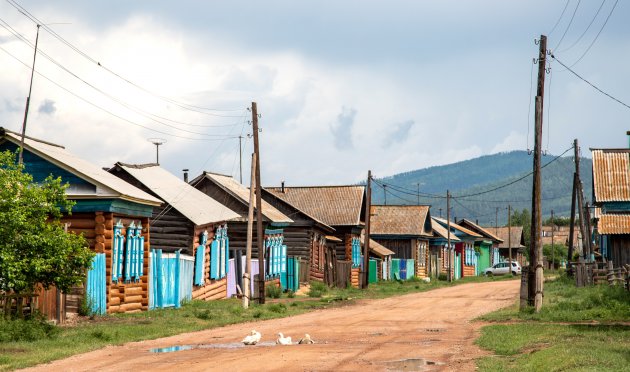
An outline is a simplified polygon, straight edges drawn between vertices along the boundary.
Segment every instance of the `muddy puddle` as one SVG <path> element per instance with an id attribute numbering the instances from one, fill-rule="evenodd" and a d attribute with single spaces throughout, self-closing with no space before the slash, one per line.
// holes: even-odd
<path id="1" fill-rule="evenodd" d="M 239 342 L 237 343 L 209 344 L 185 345 L 176 345 L 168 347 L 156 348 L 149 349 L 149 352 L 156 353 L 167 353 L 174 352 L 197 349 L 234 349 L 248 347 L 265 347 L 276 346 L 276 342 L 261 342 L 255 345 L 245 345 Z"/>

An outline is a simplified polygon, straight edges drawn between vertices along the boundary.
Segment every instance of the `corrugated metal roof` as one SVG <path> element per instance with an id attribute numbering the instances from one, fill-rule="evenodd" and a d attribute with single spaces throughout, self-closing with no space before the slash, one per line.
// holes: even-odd
<path id="1" fill-rule="evenodd" d="M 630 150 L 624 149 L 592 149 L 593 173 L 593 187 L 594 197 L 596 202 L 630 201 Z"/>
<path id="2" fill-rule="evenodd" d="M 73 193 L 70 189 L 66 192 L 69 199 L 84 199 L 88 198 L 105 199 L 117 198 L 145 205 L 158 206 L 162 204 L 162 201 L 111 174 L 100 167 L 89 162 L 73 154 L 61 146 L 30 138 L 25 138 L 24 148 L 28 151 L 82 179 L 96 186 L 96 192 L 92 194 L 83 191 L 79 193 Z M 0 128 L 0 135 L 4 133 L 4 138 L 13 143 L 19 145 L 20 143 L 20 136 L 4 129 Z"/>
<path id="3" fill-rule="evenodd" d="M 202 225 L 230 220 L 241 216 L 214 199 L 195 188 L 156 164 L 138 165 L 133 165 L 121 163 L 115 164 L 123 169 L 153 192 L 196 225 Z"/>
<path id="4" fill-rule="evenodd" d="M 482 235 L 494 241 L 499 243 L 502 242 L 502 239 L 496 235 L 492 233 L 492 229 L 488 229 L 484 228 L 477 224 L 471 221 L 466 219 L 462 219 L 458 224 L 460 226 L 467 228 L 469 228 Z"/>
<path id="5" fill-rule="evenodd" d="M 245 204 L 249 204 L 249 197 L 250 193 L 249 189 L 238 182 L 233 177 L 225 175 L 208 172 L 204 172 L 203 175 L 208 179 L 212 181 L 227 192 Z M 261 200 L 262 204 L 261 212 L 264 217 L 275 223 L 292 223 L 294 221 L 264 200 Z"/>
<path id="6" fill-rule="evenodd" d="M 630 214 L 601 214 L 598 224 L 598 233 L 601 234 L 611 235 L 618 234 L 630 234 Z"/>
<path id="7" fill-rule="evenodd" d="M 395 205 L 371 205 L 370 230 L 371 234 L 380 235 L 389 235 L 432 236 L 431 228 L 431 223 L 426 219 L 430 217 L 429 210 L 430 206 L 411 206 L 407 205 L 403 206 Z"/>
<path id="8" fill-rule="evenodd" d="M 313 187 L 285 187 L 283 193 L 281 188 L 271 187 L 266 189 L 275 195 L 327 224 L 331 226 L 358 226 L 362 224 L 361 208 L 364 200 L 365 190 L 365 186 L 315 186 Z"/>
<path id="9" fill-rule="evenodd" d="M 450 225 L 451 227 L 464 233 L 465 234 L 475 238 L 483 238 L 483 236 L 475 232 L 457 224 L 458 223 L 451 222 Z M 444 226 L 447 226 L 448 222 L 446 219 L 439 218 L 437 217 L 433 217 L 433 219 Z"/>
<path id="10" fill-rule="evenodd" d="M 496 236 L 497 236 L 503 240 L 503 242 L 499 244 L 498 248 L 509 248 L 509 232 L 510 228 L 506 227 L 486 227 L 486 229 L 495 232 Z M 523 226 L 511 226 L 511 238 L 512 248 L 525 248 L 522 244 L 523 238 Z"/>
<path id="11" fill-rule="evenodd" d="M 434 236 L 439 237 L 446 239 L 448 239 L 448 231 L 446 228 L 442 226 L 442 224 L 437 221 L 436 221 L 435 217 L 432 217 L 432 227 L 434 235 Z M 450 235 L 451 242 L 455 241 L 453 242 L 461 241 L 460 239 L 456 237 L 452 232 Z"/>

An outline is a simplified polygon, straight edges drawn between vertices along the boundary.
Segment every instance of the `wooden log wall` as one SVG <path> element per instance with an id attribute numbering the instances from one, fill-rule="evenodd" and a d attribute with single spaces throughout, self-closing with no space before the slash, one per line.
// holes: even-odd
<path id="1" fill-rule="evenodd" d="M 152 249 L 161 249 L 165 252 L 174 252 L 180 249 L 182 254 L 193 255 L 193 247 L 195 247 L 193 240 L 194 235 L 198 239 L 195 233 L 194 224 L 169 205 L 167 205 L 168 211 L 164 214 L 162 214 L 156 219 L 163 209 L 163 207 L 158 208 L 154 208 L 153 216 L 150 229 L 151 235 L 151 245 Z"/>
<path id="2" fill-rule="evenodd" d="M 325 256 L 326 244 L 325 235 L 321 232 L 317 233 L 313 233 L 311 240 L 311 244 L 309 264 L 309 280 L 324 281 L 325 273 Z"/>
<path id="3" fill-rule="evenodd" d="M 475 276 L 475 266 L 473 265 L 464 265 L 463 268 L 463 277 L 466 277 Z"/>
<path id="4" fill-rule="evenodd" d="M 197 248 L 200 243 L 200 236 L 204 231 L 208 231 L 208 236 L 205 255 L 204 274 L 204 285 L 198 286 L 193 283 L 192 299 L 202 300 L 207 301 L 227 298 L 227 277 L 220 280 L 210 279 L 210 260 L 211 256 L 209 248 L 214 240 L 217 225 L 218 226 L 222 224 L 209 224 L 205 225 L 194 227 L 194 235 L 192 238 L 192 246 L 191 248 L 193 257 L 196 257 Z M 231 235 L 228 228 L 228 235 L 231 239 Z"/>
<path id="5" fill-rule="evenodd" d="M 246 251 L 247 227 L 247 222 L 228 222 L 228 234 L 230 241 L 230 251 L 241 250 L 244 257 Z M 254 220 L 253 236 L 252 243 L 252 258 L 254 259 L 258 258 L 257 233 L 256 224 Z"/>
<path id="6" fill-rule="evenodd" d="M 351 273 L 351 286 L 355 288 L 359 288 L 360 283 L 359 282 L 360 272 L 360 268 L 356 267 L 358 268 L 352 268 Z"/>
<path id="7" fill-rule="evenodd" d="M 149 277 L 148 279 L 150 260 L 150 230 L 149 219 L 145 217 L 132 218 L 124 215 L 110 213 L 96 212 L 95 220 L 96 224 L 95 231 L 102 231 L 103 246 L 106 256 L 107 296 L 107 313 L 115 313 L 138 312 L 148 310 L 148 298 L 149 294 L 148 287 Z M 113 227 L 118 220 L 121 220 L 124 226 L 122 233 L 126 235 L 126 228 L 131 222 L 143 224 L 142 235 L 144 238 L 144 258 L 143 275 L 138 282 L 124 283 L 122 280 L 117 283 L 113 283 L 111 279 L 112 261 Z"/>
<path id="8" fill-rule="evenodd" d="M 206 285 L 202 286 L 195 286 L 193 290 L 192 297 L 194 299 L 207 301 L 212 300 L 224 299 L 227 298 L 227 277 L 217 280 L 207 280 Z"/>

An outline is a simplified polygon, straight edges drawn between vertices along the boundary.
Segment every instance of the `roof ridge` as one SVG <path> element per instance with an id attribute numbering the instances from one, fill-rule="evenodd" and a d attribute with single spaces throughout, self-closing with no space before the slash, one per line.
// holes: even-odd
<path id="1" fill-rule="evenodd" d="M 119 162 L 118 162 L 115 164 L 124 167 L 139 169 L 142 169 L 152 167 L 159 167 L 159 164 L 157 163 L 151 163 L 135 164 Z"/>
<path id="2" fill-rule="evenodd" d="M 64 146 L 50 142 L 36 138 L 29 136 L 23 136 L 27 139 L 42 143 L 48 145 L 65 149 L 65 146 Z M 6 132 L 7 133 L 10 133 L 17 136 L 21 137 L 21 133 L 15 132 L 7 129 L 3 127 L 0 127 L 0 136 L 4 136 Z"/>

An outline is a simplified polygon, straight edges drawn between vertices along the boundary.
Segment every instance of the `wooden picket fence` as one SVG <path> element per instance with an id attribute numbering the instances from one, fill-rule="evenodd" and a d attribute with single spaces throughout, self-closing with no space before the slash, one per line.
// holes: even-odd
<path id="1" fill-rule="evenodd" d="M 0 311 L 5 319 L 16 318 L 22 318 L 34 314 L 37 310 L 37 299 L 38 295 L 33 293 L 22 294 L 6 293 L 0 293 Z"/>
<path id="2" fill-rule="evenodd" d="M 605 263 L 586 263 L 581 261 L 572 265 L 577 288 L 589 285 L 594 285 L 607 284 L 611 286 L 620 285 L 630 291 L 630 265 L 626 265 L 615 268 L 612 261 L 609 261 Z"/>

